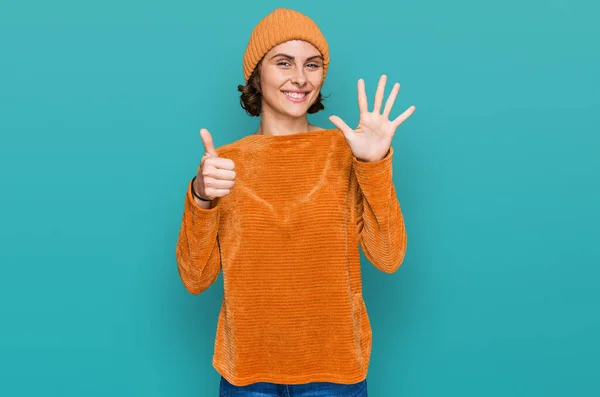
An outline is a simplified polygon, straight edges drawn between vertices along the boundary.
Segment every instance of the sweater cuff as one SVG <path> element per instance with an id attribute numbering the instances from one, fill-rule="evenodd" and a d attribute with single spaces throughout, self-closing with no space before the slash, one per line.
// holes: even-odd
<path id="1" fill-rule="evenodd" d="M 390 145 L 390 149 L 384 158 L 380 160 L 371 162 L 366 162 L 358 160 L 353 154 L 352 158 L 353 166 L 356 177 L 359 184 L 363 189 L 371 187 L 375 188 L 379 187 L 388 186 L 392 178 L 393 169 L 392 164 L 393 149 Z"/>
<path id="2" fill-rule="evenodd" d="M 191 182 L 188 182 L 188 187 L 186 195 L 186 199 L 189 208 L 194 217 L 198 217 L 205 218 L 208 220 L 215 220 L 219 208 L 218 203 L 218 198 L 211 201 L 211 207 L 208 209 L 202 207 L 197 204 L 194 198 L 192 191 L 192 186 Z"/>

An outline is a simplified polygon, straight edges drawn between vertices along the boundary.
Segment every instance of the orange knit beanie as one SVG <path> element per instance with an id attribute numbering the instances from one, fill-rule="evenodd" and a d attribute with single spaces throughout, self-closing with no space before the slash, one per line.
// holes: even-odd
<path id="1" fill-rule="evenodd" d="M 314 45 L 321 53 L 324 59 L 323 63 L 324 73 L 323 79 L 325 79 L 329 62 L 329 56 L 328 43 L 316 23 L 307 16 L 295 10 L 284 8 L 277 8 L 267 15 L 255 26 L 250 37 L 244 56 L 243 63 L 244 79 L 246 83 L 258 63 L 269 50 L 275 46 L 284 42 L 295 39 L 307 41 Z"/>

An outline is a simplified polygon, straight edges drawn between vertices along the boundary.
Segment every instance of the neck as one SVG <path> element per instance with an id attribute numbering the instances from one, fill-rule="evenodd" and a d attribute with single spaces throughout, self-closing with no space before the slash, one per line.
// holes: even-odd
<path id="1" fill-rule="evenodd" d="M 269 109 L 263 106 L 263 110 L 260 121 L 260 126 L 258 130 L 255 134 L 260 135 L 287 135 L 302 132 L 312 131 L 315 127 L 308 122 L 306 113 L 305 115 L 295 118 L 288 117 L 273 112 Z"/>

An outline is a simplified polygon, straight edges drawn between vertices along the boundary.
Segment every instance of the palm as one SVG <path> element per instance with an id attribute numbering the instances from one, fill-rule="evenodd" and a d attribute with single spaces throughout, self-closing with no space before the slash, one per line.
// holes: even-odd
<path id="1" fill-rule="evenodd" d="M 364 80 L 360 79 L 358 82 L 358 103 L 360 112 L 358 125 L 355 129 L 351 129 L 342 119 L 337 116 L 330 116 L 330 121 L 340 129 L 345 136 L 347 141 L 354 156 L 361 161 L 376 161 L 381 159 L 386 156 L 391 145 L 392 139 L 398 126 L 408 118 L 413 113 L 416 108 L 414 105 L 410 107 L 402 114 L 393 120 L 389 120 L 389 115 L 400 88 L 400 83 L 395 83 L 384 107 L 383 112 L 381 110 L 387 77 L 382 74 L 376 91 L 373 111 L 369 112 Z"/>

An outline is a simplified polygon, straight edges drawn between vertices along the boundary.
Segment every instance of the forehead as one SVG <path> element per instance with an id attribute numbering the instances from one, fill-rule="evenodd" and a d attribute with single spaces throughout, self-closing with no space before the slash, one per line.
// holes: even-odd
<path id="1" fill-rule="evenodd" d="M 309 57 L 317 55 L 321 55 L 320 51 L 312 44 L 306 41 L 300 40 L 291 40 L 286 42 L 279 44 L 271 49 L 267 54 L 272 56 L 278 53 L 284 53 L 292 56 Z"/>

